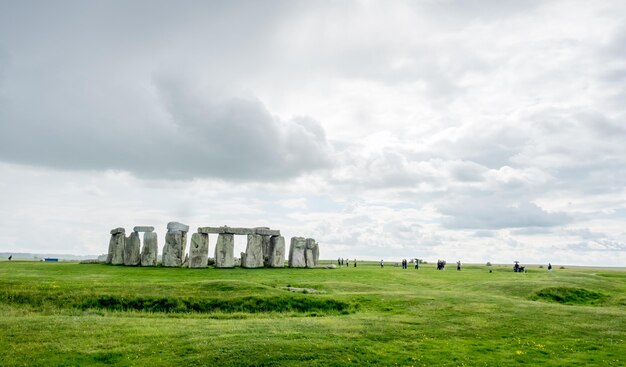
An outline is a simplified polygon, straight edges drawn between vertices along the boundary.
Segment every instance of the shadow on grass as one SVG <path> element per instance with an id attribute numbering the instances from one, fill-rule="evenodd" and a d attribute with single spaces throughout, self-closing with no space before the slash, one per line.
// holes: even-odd
<path id="1" fill-rule="evenodd" d="M 38 308 L 46 307 L 69 308 L 84 310 L 132 311 L 170 313 L 267 313 L 272 312 L 287 313 L 311 313 L 316 315 L 333 314 L 348 314 L 356 310 L 356 305 L 341 301 L 325 298 L 308 297 L 303 295 L 260 297 L 252 296 L 232 298 L 194 298 L 172 297 L 129 296 L 109 295 L 77 295 L 69 296 L 60 294 L 43 296 L 36 293 L 12 293 L 8 292 L 0 295 L 0 302 L 13 305 L 20 305 Z"/>

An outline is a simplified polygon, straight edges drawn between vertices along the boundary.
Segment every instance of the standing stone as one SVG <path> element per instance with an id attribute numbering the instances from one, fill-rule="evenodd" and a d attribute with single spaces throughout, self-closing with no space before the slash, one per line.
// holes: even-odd
<path id="1" fill-rule="evenodd" d="M 315 267 L 319 266 L 319 243 L 315 242 L 315 245 L 313 249 L 313 253 L 314 265 Z"/>
<path id="2" fill-rule="evenodd" d="M 208 265 L 208 235 L 199 233 L 193 233 L 191 237 L 190 243 L 189 256 L 189 268 L 206 268 Z"/>
<path id="3" fill-rule="evenodd" d="M 117 228 L 111 231 L 111 236 L 109 246 L 109 252 L 107 256 L 107 263 L 114 265 L 124 265 L 124 256 L 125 236 L 125 232 L 124 228 Z"/>
<path id="4" fill-rule="evenodd" d="M 244 263 L 245 265 L 246 257 L 246 253 L 241 251 L 240 256 L 237 266 L 243 267 Z"/>
<path id="5" fill-rule="evenodd" d="M 312 268 L 318 265 L 316 259 L 316 254 L 318 258 L 319 257 L 319 253 L 317 244 L 315 240 L 311 238 L 307 238 L 306 240 L 306 244 L 305 257 L 306 267 L 311 268 Z"/>
<path id="6" fill-rule="evenodd" d="M 305 238 L 301 237 L 292 237 L 291 239 L 289 257 L 288 266 L 294 268 L 301 268 L 306 267 L 305 252 L 306 246 L 306 242 Z"/>
<path id="7" fill-rule="evenodd" d="M 124 265 L 133 266 L 140 265 L 141 261 L 140 250 L 141 252 L 141 245 L 139 236 L 138 232 L 133 231 L 130 235 L 126 240 L 124 247 Z"/>
<path id="8" fill-rule="evenodd" d="M 267 266 L 276 268 L 279 267 L 284 267 L 285 253 L 285 242 L 283 236 L 272 236 L 270 239 L 269 262 Z"/>
<path id="9" fill-rule="evenodd" d="M 145 232 L 143 236 L 143 245 L 141 257 L 141 266 L 156 266 L 158 258 L 158 247 L 157 234 L 154 232 Z"/>
<path id="10" fill-rule="evenodd" d="M 266 235 L 262 235 L 262 247 L 263 259 L 263 263 L 265 267 L 270 267 L 271 265 L 271 236 Z"/>
<path id="11" fill-rule="evenodd" d="M 245 268 L 256 268 L 263 267 L 264 263 L 262 243 L 262 236 L 255 234 L 249 234 L 247 237 L 247 245 L 245 254 L 242 258 L 241 266 Z"/>
<path id="12" fill-rule="evenodd" d="M 215 268 L 231 268 L 235 266 L 234 255 L 234 238 L 233 234 L 221 233 L 218 236 L 215 249 Z"/>
<path id="13" fill-rule="evenodd" d="M 163 250 L 162 261 L 163 267 L 181 267 L 185 259 L 186 241 L 186 236 L 189 226 L 176 222 L 171 222 L 167 224 L 168 231 L 165 236 L 165 244 Z"/>

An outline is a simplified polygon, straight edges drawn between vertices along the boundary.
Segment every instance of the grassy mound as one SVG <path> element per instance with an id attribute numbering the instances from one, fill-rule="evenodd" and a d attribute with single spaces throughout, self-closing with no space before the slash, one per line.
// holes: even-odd
<path id="1" fill-rule="evenodd" d="M 588 290 L 583 288 L 565 287 L 548 287 L 550 288 L 545 288 L 535 293 L 531 298 L 531 299 L 570 305 L 593 305 L 602 303 L 607 298 L 604 294 Z"/>

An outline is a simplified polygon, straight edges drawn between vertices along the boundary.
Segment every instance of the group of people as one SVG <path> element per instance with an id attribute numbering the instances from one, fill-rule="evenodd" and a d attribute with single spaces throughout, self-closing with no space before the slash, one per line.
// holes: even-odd
<path id="1" fill-rule="evenodd" d="M 437 262 L 437 270 L 445 270 L 446 261 L 444 260 L 440 260 L 440 258 Z"/>
<path id="2" fill-rule="evenodd" d="M 338 266 L 343 266 L 345 262 L 345 266 L 348 267 L 349 267 L 349 260 L 348 258 L 344 259 L 342 258 L 338 258 Z M 357 261 L 355 258 L 353 261 L 353 266 L 356 267 L 357 267 Z"/>
<path id="3" fill-rule="evenodd" d="M 403 259 L 402 262 L 402 269 L 408 269 L 408 263 L 407 259 Z M 418 259 L 414 259 L 415 267 L 416 270 L 419 269 L 419 261 Z M 381 261 L 382 263 L 382 260 Z"/>

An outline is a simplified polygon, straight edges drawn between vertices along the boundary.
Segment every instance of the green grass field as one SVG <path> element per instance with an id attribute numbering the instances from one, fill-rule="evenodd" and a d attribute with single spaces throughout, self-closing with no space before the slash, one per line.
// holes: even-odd
<path id="1" fill-rule="evenodd" d="M 583 268 L 546 270 L 531 266 L 526 273 L 513 273 L 510 266 L 464 266 L 463 270 L 436 271 L 433 265 L 424 265 L 418 270 L 361 263 L 357 268 L 319 269 L 198 269 L 138 268 L 89 264 L 2 261 L 0 265 L 0 366 L 46 366 L 123 365 L 151 366 L 178 365 L 247 365 L 251 366 L 300 365 L 497 366 L 516 364 L 567 366 L 626 366 L 626 270 Z M 286 290 L 287 286 L 311 289 L 297 292 Z"/>

